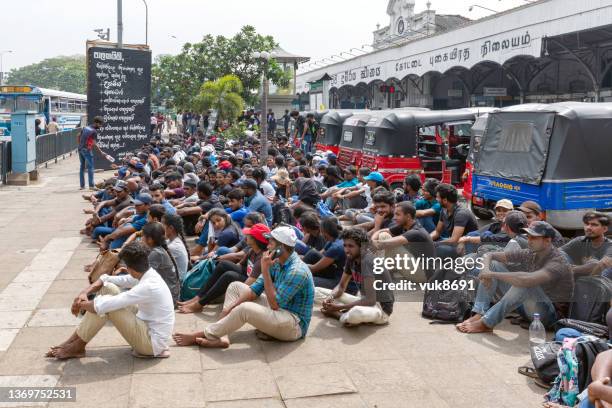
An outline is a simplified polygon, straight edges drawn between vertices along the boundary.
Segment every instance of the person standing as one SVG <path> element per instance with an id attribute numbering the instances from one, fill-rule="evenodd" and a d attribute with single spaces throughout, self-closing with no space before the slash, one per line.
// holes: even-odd
<path id="1" fill-rule="evenodd" d="M 276 130 L 277 125 L 277 121 L 275 117 L 274 112 L 270 111 L 267 118 L 268 124 L 268 131 L 269 135 L 274 135 Z"/>
<path id="2" fill-rule="evenodd" d="M 58 133 L 60 130 L 59 126 L 57 122 L 57 118 L 53 116 L 51 121 L 47 126 L 47 133 Z"/>
<path id="3" fill-rule="evenodd" d="M 105 125 L 102 117 L 96 116 L 93 120 L 93 124 L 82 129 L 77 139 L 80 164 L 79 176 L 80 178 L 80 188 L 81 190 L 85 188 L 85 183 L 84 174 L 85 168 L 87 165 L 88 177 L 88 183 L 90 191 L 94 189 L 94 164 L 93 151 L 94 147 L 104 156 L 105 154 L 97 144 L 97 131 Z"/>
<path id="4" fill-rule="evenodd" d="M 285 114 L 282 116 L 283 126 L 286 138 L 287 137 L 289 137 L 289 127 L 291 119 L 291 117 L 289 111 L 290 110 L 285 110 Z"/>

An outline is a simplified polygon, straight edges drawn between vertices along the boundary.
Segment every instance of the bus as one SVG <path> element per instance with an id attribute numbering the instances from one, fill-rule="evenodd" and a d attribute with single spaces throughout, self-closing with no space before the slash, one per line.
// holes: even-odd
<path id="1" fill-rule="evenodd" d="M 85 95 L 31 86 L 0 86 L 0 137 L 6 138 L 10 136 L 11 118 L 11 113 L 18 111 L 26 111 L 36 113 L 42 128 L 55 117 L 61 130 L 71 130 L 86 123 L 87 98 Z"/>

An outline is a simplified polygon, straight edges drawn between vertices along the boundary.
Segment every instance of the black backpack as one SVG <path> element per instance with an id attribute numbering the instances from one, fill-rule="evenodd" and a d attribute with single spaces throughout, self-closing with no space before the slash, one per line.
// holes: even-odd
<path id="1" fill-rule="evenodd" d="M 605 324 L 605 317 L 610 307 L 610 302 L 612 299 L 612 281 L 606 277 L 598 276 L 590 276 L 578 278 L 575 283 L 573 299 L 570 307 L 569 318 L 586 322 Z"/>
<path id="2" fill-rule="evenodd" d="M 429 324 L 449 324 L 461 322 L 466 319 L 470 315 L 475 295 L 475 291 L 470 291 L 470 278 L 456 274 L 453 270 L 438 269 L 427 282 L 428 287 L 425 293 L 423 303 L 422 316 L 426 318 L 435 320 Z M 459 289 L 437 290 L 434 286 L 437 282 L 442 283 L 446 281 L 451 282 L 457 282 L 459 288 L 464 287 L 464 289 Z"/>

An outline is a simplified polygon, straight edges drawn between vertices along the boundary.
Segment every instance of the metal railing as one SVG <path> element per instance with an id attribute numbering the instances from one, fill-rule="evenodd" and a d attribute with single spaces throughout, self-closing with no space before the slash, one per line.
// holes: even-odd
<path id="1" fill-rule="evenodd" d="M 57 162 L 60 157 L 65 158 L 66 155 L 71 155 L 78 148 L 77 139 L 78 135 L 82 129 L 78 128 L 76 129 L 41 135 L 37 136 L 35 141 L 36 149 L 36 169 L 44 164 L 46 168 L 49 162 L 53 161 Z M 12 153 L 10 141 L 0 142 L 0 184 L 7 184 L 7 176 L 12 172 Z"/>
<path id="2" fill-rule="evenodd" d="M 78 148 L 77 139 L 78 135 L 82 129 L 79 128 L 60 132 L 41 135 L 36 137 L 36 164 L 37 168 L 43 164 L 47 167 L 48 163 L 52 160 L 54 160 L 56 164 L 61 155 L 64 159 L 67 154 L 71 155 Z"/>

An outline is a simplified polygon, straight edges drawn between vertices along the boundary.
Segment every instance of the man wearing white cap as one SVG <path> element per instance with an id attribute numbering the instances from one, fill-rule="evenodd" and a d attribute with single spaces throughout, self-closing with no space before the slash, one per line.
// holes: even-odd
<path id="1" fill-rule="evenodd" d="M 294 341 L 305 337 L 311 319 L 314 297 L 314 283 L 308 266 L 302 261 L 294 250 L 297 239 L 295 232 L 290 226 L 279 226 L 266 236 L 269 240 L 268 250 L 263 254 L 261 262 L 261 276 L 250 286 L 238 281 L 231 283 L 226 292 L 224 304 L 219 321 L 206 327 L 203 331 L 190 334 L 176 333 L 173 337 L 178 346 L 198 345 L 209 348 L 227 348 L 230 344 L 228 335 L 238 330 L 247 322 L 257 329 L 257 336 L 263 339 L 272 338 L 283 341 Z"/>
<path id="2" fill-rule="evenodd" d="M 502 199 L 497 201 L 494 209 L 495 211 L 495 221 L 476 231 L 469 233 L 458 240 L 459 245 L 458 252 L 466 254 L 476 252 L 480 244 L 488 243 L 493 244 L 497 244 L 503 246 L 510 241 L 510 237 L 502 231 L 502 227 L 506 214 L 513 210 L 514 206 L 511 200 L 507 199 Z M 464 246 L 463 252 L 460 249 L 463 244 Z"/>

